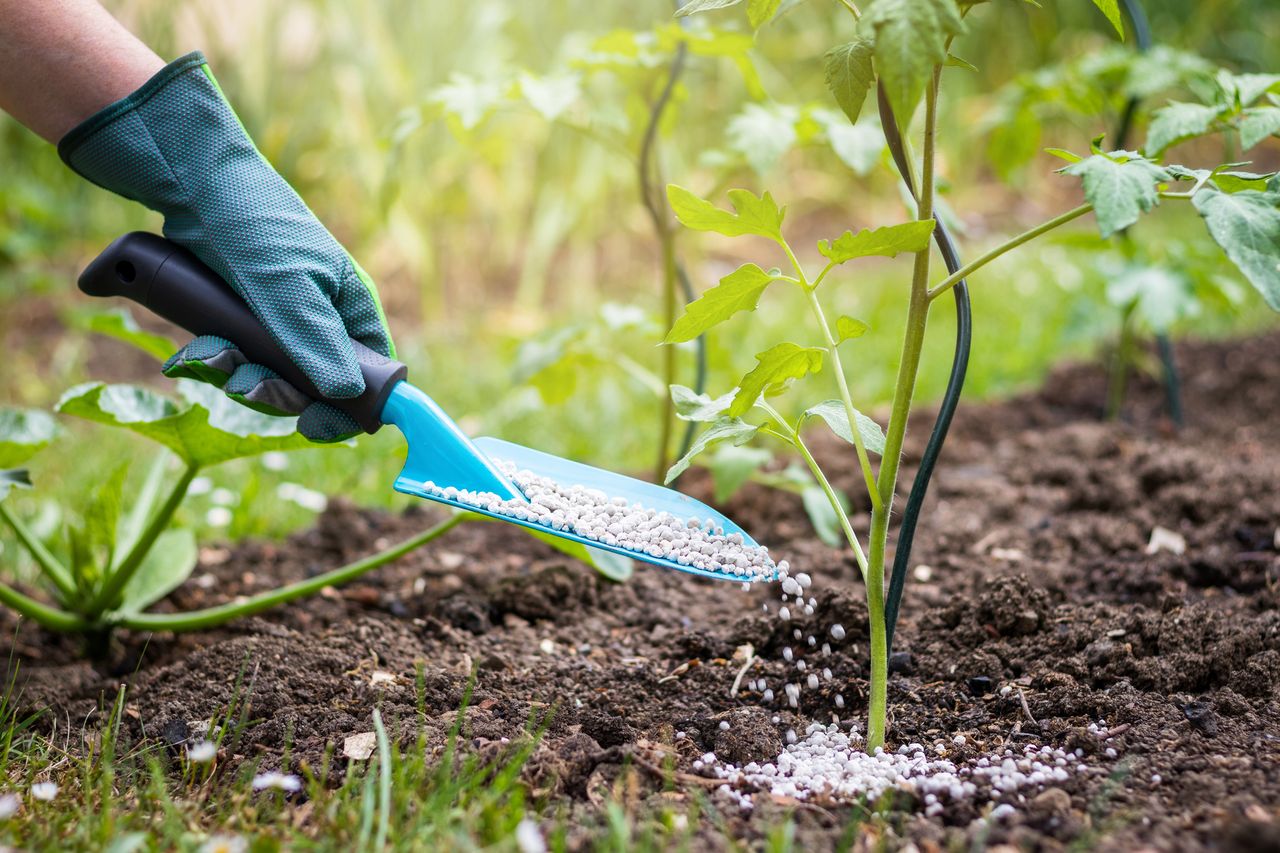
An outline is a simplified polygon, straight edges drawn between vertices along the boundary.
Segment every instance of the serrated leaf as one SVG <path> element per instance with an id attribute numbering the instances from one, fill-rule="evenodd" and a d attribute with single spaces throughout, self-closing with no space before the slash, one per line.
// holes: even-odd
<path id="1" fill-rule="evenodd" d="M 825 83 L 851 124 L 856 122 L 867 94 L 875 78 L 873 65 L 874 43 L 867 38 L 860 38 L 829 50 L 824 57 Z"/>
<path id="2" fill-rule="evenodd" d="M 767 450 L 762 448 L 721 445 L 716 451 L 704 460 L 703 465 L 710 471 L 714 486 L 713 496 L 716 503 L 723 503 L 731 498 L 746 481 L 759 469 L 773 459 L 773 454 Z"/>
<path id="3" fill-rule="evenodd" d="M 1256 100 L 1280 86 L 1280 75 L 1254 73 L 1234 74 L 1222 69 L 1216 79 L 1220 86 L 1229 94 L 1235 105 L 1242 107 L 1251 106 Z"/>
<path id="4" fill-rule="evenodd" d="M 12 468 L 25 462 L 50 443 L 59 434 L 59 428 L 51 415 L 41 410 L 0 407 L 0 469 Z"/>
<path id="5" fill-rule="evenodd" d="M 739 4 L 743 0 L 691 0 L 679 8 L 676 13 L 676 17 L 683 17 L 700 12 L 731 7 Z"/>
<path id="6" fill-rule="evenodd" d="M 1132 225 L 1142 213 L 1150 211 L 1158 202 L 1157 184 L 1172 180 L 1172 176 L 1157 164 L 1140 157 L 1118 161 L 1111 158 L 1124 152 L 1112 152 L 1111 155 L 1096 154 L 1062 169 L 1062 173 L 1082 177 L 1085 197 L 1093 206 L 1100 233 L 1105 238 Z"/>
<path id="7" fill-rule="evenodd" d="M 1257 107 L 1244 110 L 1240 120 L 1239 130 L 1242 150 L 1247 151 L 1261 142 L 1269 136 L 1280 134 L 1280 107 Z"/>
<path id="8" fill-rule="evenodd" d="M 773 169 L 784 155 L 795 145 L 797 140 L 796 123 L 799 117 L 797 109 L 791 105 L 779 104 L 765 105 L 750 103 L 729 121 L 726 132 L 729 147 L 743 156 L 755 172 L 763 174 Z"/>
<path id="9" fill-rule="evenodd" d="M 13 488 L 32 488 L 32 483 L 28 471 L 24 469 L 0 470 L 0 501 L 4 500 Z"/>
<path id="10" fill-rule="evenodd" d="M 847 231 L 834 241 L 821 240 L 818 244 L 819 252 L 835 264 L 841 264 L 856 258 L 870 256 L 894 257 L 903 252 L 915 253 L 927 248 L 935 226 L 935 220 L 921 220 L 857 232 Z"/>
<path id="11" fill-rule="evenodd" d="M 756 435 L 760 427 L 743 421 L 739 418 L 720 418 L 695 439 L 688 452 L 669 469 L 664 482 L 668 484 L 683 473 L 697 456 L 711 447 L 727 441 L 736 446 L 744 444 Z"/>
<path id="12" fill-rule="evenodd" d="M 779 8 L 782 0 L 748 0 L 748 21 L 753 28 L 758 29 L 773 19 Z"/>
<path id="13" fill-rule="evenodd" d="M 1172 145 L 1177 143 L 1209 132 L 1221 111 L 1221 107 L 1187 103 L 1173 102 L 1155 111 L 1149 130 L 1144 152 L 1149 157 L 1155 157 Z"/>
<path id="14" fill-rule="evenodd" d="M 807 418 L 816 416 L 825 421 L 835 434 L 850 444 L 855 444 L 845 407 L 840 400 L 828 400 L 806 410 L 802 416 L 801 423 Z M 855 413 L 859 434 L 866 450 L 870 453 L 883 454 L 885 445 L 885 436 L 883 430 L 874 420 L 855 409 Z"/>
<path id="15" fill-rule="evenodd" d="M 742 380 L 737 393 L 727 412 L 730 417 L 740 417 L 752 408 L 760 397 L 779 391 L 791 382 L 821 370 L 825 350 L 817 347 L 804 347 L 788 342 L 784 342 L 756 355 L 757 365 Z"/>
<path id="16" fill-rule="evenodd" d="M 190 465 L 205 466 L 275 450 L 282 451 L 316 446 L 294 431 L 294 419 L 268 417 L 233 402 L 216 389 L 203 383 L 184 380 L 179 382 L 179 389 L 187 401 L 183 405 L 143 387 L 90 383 L 70 389 L 56 407 L 59 412 L 104 424 L 123 427 L 167 446 Z"/>
<path id="17" fill-rule="evenodd" d="M 1166 332 L 1178 321 L 1195 315 L 1199 310 L 1192 283 L 1187 277 L 1172 270 L 1159 267 L 1140 267 L 1126 271 L 1108 282 L 1105 295 L 1109 303 L 1118 307 L 1132 306 L 1136 316 L 1146 327 L 1158 333 Z"/>
<path id="18" fill-rule="evenodd" d="M 948 39 L 964 31 L 965 27 L 955 0 L 877 0 L 865 11 L 863 22 L 874 34 L 874 63 L 877 74 L 884 87 L 899 126 L 908 127 L 912 114 L 933 74 L 933 67 L 946 61 Z"/>
<path id="19" fill-rule="evenodd" d="M 1118 3 L 1118 0 L 1093 0 L 1094 5 L 1101 11 L 1119 35 L 1121 41 L 1124 41 L 1125 37 L 1124 27 Z"/>
<path id="20" fill-rule="evenodd" d="M 1247 190 L 1229 194 L 1205 187 L 1192 197 L 1193 204 L 1204 220 L 1211 236 L 1274 310 L 1280 311 L 1280 192 Z"/>
<path id="21" fill-rule="evenodd" d="M 841 343 L 847 340 L 857 338 L 863 336 L 870 328 L 868 324 L 860 320 L 844 315 L 838 317 L 836 324 L 837 337 L 837 343 Z"/>
<path id="22" fill-rule="evenodd" d="M 198 549 L 194 534 L 189 529 L 171 529 L 160 534 L 134 574 L 125 585 L 122 595 L 122 603 L 119 609 L 122 614 L 136 614 L 162 599 L 179 586 L 190 576 L 198 561 Z"/>
<path id="23" fill-rule="evenodd" d="M 180 345 L 163 335 L 142 330 L 129 310 L 122 308 L 79 312 L 74 315 L 75 325 L 87 331 L 111 337 L 136 347 L 156 359 L 164 361 L 178 349 Z"/>
<path id="24" fill-rule="evenodd" d="M 677 416 L 686 421 L 707 423 L 718 419 L 729 406 L 736 393 L 737 388 L 715 399 L 704 393 L 699 394 L 684 386 L 674 384 L 669 387 Z"/>
<path id="25" fill-rule="evenodd" d="M 691 340 L 706 331 L 742 311 L 755 311 L 763 292 L 777 278 L 754 264 L 748 263 L 721 279 L 718 285 L 709 289 L 700 297 L 687 305 L 684 314 L 680 316 L 663 342 L 669 344 L 678 343 Z"/>
<path id="26" fill-rule="evenodd" d="M 711 231 L 728 236 L 757 235 L 781 241 L 781 225 L 785 216 L 785 207 L 780 208 L 767 191 L 760 197 L 744 189 L 729 190 L 728 195 L 734 207 L 734 212 L 725 211 L 678 185 L 669 184 L 667 190 L 669 202 L 678 220 L 687 227 L 701 231 Z"/>

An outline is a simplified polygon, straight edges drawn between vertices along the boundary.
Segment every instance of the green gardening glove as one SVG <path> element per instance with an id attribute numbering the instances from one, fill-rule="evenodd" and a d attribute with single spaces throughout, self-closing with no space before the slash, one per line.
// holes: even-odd
<path id="1" fill-rule="evenodd" d="M 197 51 L 172 62 L 131 95 L 96 114 L 68 133 L 57 145 L 61 157 L 76 173 L 101 186 L 164 214 L 164 235 L 192 252 L 233 287 L 281 347 L 326 398 L 356 398 L 365 386 L 349 337 L 384 355 L 395 358 L 394 347 L 373 282 L 258 151 L 216 83 L 203 55 Z M 208 336 L 197 338 L 164 363 L 167 376 L 195 378 L 214 383 L 239 402 L 272 414 L 299 414 L 298 430 L 313 441 L 332 442 L 361 432 L 354 420 L 331 405 L 310 400 L 268 368 L 250 362 L 230 341 Z"/>

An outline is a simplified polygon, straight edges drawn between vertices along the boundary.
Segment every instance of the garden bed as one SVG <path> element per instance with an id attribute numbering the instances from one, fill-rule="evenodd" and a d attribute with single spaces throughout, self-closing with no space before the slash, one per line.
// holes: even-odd
<path id="1" fill-rule="evenodd" d="M 1082 751 L 1082 770 L 1063 782 L 1011 794 L 1012 812 L 991 818 L 982 802 L 951 804 L 930 818 L 911 798 L 897 797 L 864 831 L 930 848 L 1002 843 L 1051 849 L 1065 842 L 1116 847 L 1275 849 L 1280 843 L 1280 375 L 1280 334 L 1237 343 L 1187 345 L 1179 349 L 1189 426 L 1176 436 L 1161 415 L 1161 394 L 1153 382 L 1135 384 L 1123 423 L 1099 423 L 1105 380 L 1095 365 L 1062 369 L 1036 394 L 959 412 L 917 538 L 889 692 L 891 746 L 915 742 L 957 761 L 1032 744 Z M 495 756 L 539 714 L 554 708 L 549 727 L 523 772 L 536 794 L 564 814 L 589 813 L 610 797 L 678 804 L 696 790 L 708 794 L 735 835 L 751 837 L 791 809 L 805 848 L 835 846 L 858 808 L 816 796 L 805 803 L 757 795 L 755 811 L 741 812 L 693 767 L 708 750 L 735 764 L 772 761 L 789 730 L 837 717 L 863 725 L 867 671 L 865 604 L 851 556 L 817 543 L 798 498 L 748 484 L 724 510 L 781 558 L 814 577 L 816 613 L 784 623 L 761 610 L 778 592 L 646 569 L 617 586 L 505 525 L 463 525 L 419 551 L 342 589 L 214 631 L 184 636 L 128 637 L 107 663 L 82 662 L 72 639 L 4 624 L 16 644 L 22 708 L 49 711 L 43 725 L 77 725 L 128 683 L 125 723 L 130 736 L 178 741 L 239 698 L 250 702 L 252 723 L 228 764 L 256 760 L 264 770 L 320 765 L 327 745 L 370 730 L 373 706 L 406 744 L 417 734 L 421 695 L 430 744 L 440 745 L 457 716 L 469 672 L 478 672 L 465 726 L 471 748 Z M 313 575 L 420 530 L 440 517 L 427 503 L 398 517 L 334 503 L 314 527 L 286 541 L 204 549 L 200 568 L 169 600 L 179 610 L 205 606 Z M 746 675 L 780 684 L 791 671 L 782 654 L 796 627 L 818 634 L 837 622 L 849 633 L 824 661 L 834 677 L 801 697 L 798 713 L 746 689 L 729 695 L 749 644 L 758 658 Z M 814 452 L 857 494 L 848 448 L 823 433 Z M 926 412 L 910 431 L 905 485 L 927 430 Z M 702 471 L 693 471 L 682 486 L 705 499 L 711 491 Z M 1147 553 L 1156 527 L 1171 531 L 1170 546 Z M 673 755 L 677 780 L 665 782 Z"/>

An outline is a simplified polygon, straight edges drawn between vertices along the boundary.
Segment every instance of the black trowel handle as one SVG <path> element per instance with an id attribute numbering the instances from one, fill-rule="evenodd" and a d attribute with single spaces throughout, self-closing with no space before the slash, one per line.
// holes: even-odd
<path id="1" fill-rule="evenodd" d="M 134 231 L 115 240 L 81 273 L 77 284 L 84 293 L 97 297 L 123 296 L 195 335 L 216 335 L 232 342 L 253 362 L 267 366 L 310 398 L 324 401 L 352 416 L 368 434 L 381 428 L 380 413 L 394 385 L 406 377 L 407 366 L 352 340 L 365 382 L 365 390 L 359 397 L 343 400 L 325 398 L 290 359 L 254 315 L 249 307 L 220 277 L 187 250 L 158 235 Z"/>

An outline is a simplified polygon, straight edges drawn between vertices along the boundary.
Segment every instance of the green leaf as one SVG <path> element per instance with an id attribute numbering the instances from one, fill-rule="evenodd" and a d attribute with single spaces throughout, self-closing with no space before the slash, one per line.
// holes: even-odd
<path id="1" fill-rule="evenodd" d="M 823 125 L 829 144 L 837 156 L 858 176 L 868 175 L 879 163 L 886 144 L 882 131 L 874 123 L 865 121 L 857 124 L 849 124 L 840 113 L 833 110 L 815 111 L 815 116 Z"/>
<path id="2" fill-rule="evenodd" d="M 676 13 L 676 17 L 683 17 L 700 12 L 731 7 L 739 4 L 743 0 L 691 0 L 679 8 Z"/>
<path id="3" fill-rule="evenodd" d="M 1093 206 L 1100 233 L 1105 238 L 1132 225 L 1143 212 L 1150 211 L 1158 202 L 1157 184 L 1172 180 L 1172 176 L 1157 164 L 1140 157 L 1116 160 L 1111 158 L 1118 156 L 1125 157 L 1128 152 L 1112 152 L 1111 155 L 1097 154 L 1061 169 L 1062 173 L 1082 177 L 1085 197 Z"/>
<path id="4" fill-rule="evenodd" d="M 740 417 L 753 407 L 762 394 L 768 395 L 779 392 L 793 381 L 821 370 L 825 350 L 817 347 L 804 347 L 786 341 L 756 355 L 757 365 L 742 380 L 727 414 L 734 418 Z"/>
<path id="5" fill-rule="evenodd" d="M 1229 194 L 1205 187 L 1192 197 L 1193 204 L 1204 220 L 1211 236 L 1263 297 L 1272 310 L 1280 311 L 1280 192 L 1245 190 Z"/>
<path id="6" fill-rule="evenodd" d="M 975 65 L 954 54 L 948 53 L 945 65 L 948 67 L 957 67 L 977 73 L 979 70 Z"/>
<path id="7" fill-rule="evenodd" d="M 782 104 L 765 105 L 750 103 L 729 121 L 726 132 L 729 147 L 743 156 L 755 172 L 763 174 L 774 168 L 781 159 L 797 142 L 796 123 L 800 115 L 795 107 Z"/>
<path id="8" fill-rule="evenodd" d="M 1045 152 L 1060 159 L 1067 161 L 1069 163 L 1079 163 L 1083 158 L 1065 149 L 1050 147 L 1044 149 Z"/>
<path id="9" fill-rule="evenodd" d="M 773 454 L 766 449 L 750 447 L 740 447 L 732 445 L 723 445 L 703 461 L 703 465 L 711 472 L 714 485 L 714 500 L 721 504 L 729 500 L 754 473 L 773 459 Z"/>
<path id="10" fill-rule="evenodd" d="M 812 484 L 801 490 L 801 497 L 804 509 L 819 539 L 829 547 L 838 548 L 844 546 L 843 530 L 840 519 L 825 492 L 818 484 Z M 835 489 L 837 498 L 848 513 L 849 507 L 848 498 L 841 492 Z"/>
<path id="11" fill-rule="evenodd" d="M 124 586 L 120 613 L 132 615 L 141 612 L 154 603 L 162 599 L 179 586 L 190 576 L 198 561 L 198 549 L 194 534 L 188 529 L 171 529 L 160 534 L 140 564 L 136 572 Z"/>
<path id="12" fill-rule="evenodd" d="M 868 324 L 860 320 L 844 315 L 838 317 L 836 324 L 837 338 L 837 343 L 841 343 L 847 340 L 863 336 L 870 328 Z"/>
<path id="13" fill-rule="evenodd" d="M 0 407 L 0 469 L 12 468 L 25 462 L 50 443 L 60 432 L 54 418 L 42 410 Z"/>
<path id="14" fill-rule="evenodd" d="M 699 394 L 684 386 L 672 384 L 669 388 L 678 418 L 688 421 L 707 423 L 718 419 L 729 406 L 736 393 L 736 389 L 714 399 L 706 394 Z"/>
<path id="15" fill-rule="evenodd" d="M 669 202 L 678 220 L 687 227 L 700 231 L 711 231 L 729 236 L 755 235 L 768 237 L 780 242 L 782 238 L 781 227 L 785 214 L 785 207 L 779 208 L 768 191 L 761 198 L 744 189 L 729 190 L 728 195 L 734 207 L 734 212 L 725 211 L 698 197 L 688 190 L 675 184 L 669 184 L 667 190 Z"/>
<path id="16" fill-rule="evenodd" d="M 711 447 L 727 441 L 738 447 L 744 444 L 757 434 L 759 427 L 735 417 L 730 418 L 726 417 L 716 421 L 696 438 L 687 453 L 668 470 L 664 483 L 669 484 L 687 469 L 696 457 Z"/>
<path id="17" fill-rule="evenodd" d="M 751 26 L 757 29 L 772 20 L 781 5 L 782 0 L 748 0 L 748 19 Z"/>
<path id="18" fill-rule="evenodd" d="M 632 559 L 614 552 L 589 546 L 576 541 L 567 539 L 542 531 L 529 528 L 521 528 L 529 535 L 544 542 L 564 554 L 587 564 L 608 579 L 617 582 L 624 582 L 630 578 L 633 571 L 634 563 Z"/>
<path id="19" fill-rule="evenodd" d="M 1267 106 L 1247 109 L 1242 112 L 1239 128 L 1242 150 L 1249 150 L 1270 136 L 1280 134 L 1280 107 Z"/>
<path id="20" fill-rule="evenodd" d="M 876 0 L 865 11 L 863 21 L 874 33 L 874 56 L 875 68 L 884 87 L 894 114 L 900 127 L 908 127 L 913 112 L 932 76 L 934 67 L 947 61 L 947 39 L 963 32 L 965 27 L 955 0 Z"/>
<path id="21" fill-rule="evenodd" d="M 860 38 L 829 50 L 824 57 L 825 83 L 851 124 L 856 122 L 875 76 L 873 67 L 874 43 L 867 38 Z"/>
<path id="22" fill-rule="evenodd" d="M 1155 112 L 1149 130 L 1144 152 L 1149 157 L 1156 157 L 1171 145 L 1210 132 L 1221 111 L 1221 107 L 1187 103 L 1173 102 Z"/>
<path id="23" fill-rule="evenodd" d="M 1118 0 L 1093 0 L 1094 5 L 1101 11 L 1119 35 L 1121 41 L 1125 40 L 1125 34 L 1123 22 L 1118 4 Z"/>
<path id="24" fill-rule="evenodd" d="M 1225 171 L 1213 173 L 1213 182 L 1224 192 L 1232 193 L 1247 189 L 1262 191 L 1266 189 L 1268 180 L 1274 177 L 1275 173 L 1260 174 L 1234 171 Z"/>
<path id="25" fill-rule="evenodd" d="M 877 228 L 873 230 L 863 230 L 855 234 L 848 230 L 834 241 L 820 240 L 818 246 L 820 253 L 836 264 L 842 264 L 854 258 L 873 256 L 895 257 L 902 252 L 915 253 L 926 249 L 935 226 L 935 220 L 930 219 Z"/>
<path id="26" fill-rule="evenodd" d="M 316 446 L 295 432 L 293 419 L 268 417 L 231 401 L 217 389 L 203 383 L 181 380 L 178 387 L 187 401 L 183 405 L 143 387 L 90 383 L 70 389 L 58 404 L 58 412 L 105 424 L 123 427 L 167 446 L 188 464 L 203 467 L 236 458 L 251 456 L 274 450 L 285 451 Z"/>
<path id="27" fill-rule="evenodd" d="M 1217 82 L 1233 101 L 1233 106 L 1248 107 L 1265 94 L 1280 87 L 1280 74 L 1260 74 L 1250 73 L 1237 75 L 1222 69 L 1217 76 Z"/>
<path id="28" fill-rule="evenodd" d="M 1199 306 L 1191 280 L 1175 271 L 1159 267 L 1138 267 L 1109 280 L 1106 289 L 1107 302 L 1124 309 L 1132 305 L 1136 316 L 1146 327 L 1158 333 L 1167 332 L 1175 322 L 1198 314 Z"/>
<path id="29" fill-rule="evenodd" d="M 687 305 L 684 314 L 678 319 L 663 342 L 670 344 L 692 340 L 704 332 L 742 311 L 755 311 L 765 289 L 778 278 L 749 262 L 721 279 L 719 284 L 709 289 L 700 297 Z"/>
<path id="30" fill-rule="evenodd" d="M 180 346 L 164 335 L 146 331 L 141 328 L 128 310 L 121 307 L 103 311 L 98 310 L 77 312 L 73 315 L 75 325 L 84 330 L 111 337 L 134 346 L 161 361 L 167 360 Z"/>
<path id="31" fill-rule="evenodd" d="M 812 407 L 805 411 L 801 418 L 801 426 L 807 418 L 816 416 L 824 420 L 836 435 L 850 444 L 854 444 L 853 434 L 850 428 L 846 409 L 840 400 L 829 400 Z M 881 428 L 874 420 L 855 409 L 858 430 L 864 446 L 870 452 L 883 455 L 885 444 L 885 435 Z"/>
<path id="32" fill-rule="evenodd" d="M 4 500 L 13 488 L 32 488 L 32 483 L 28 471 L 24 469 L 0 470 L 0 501 Z"/>

